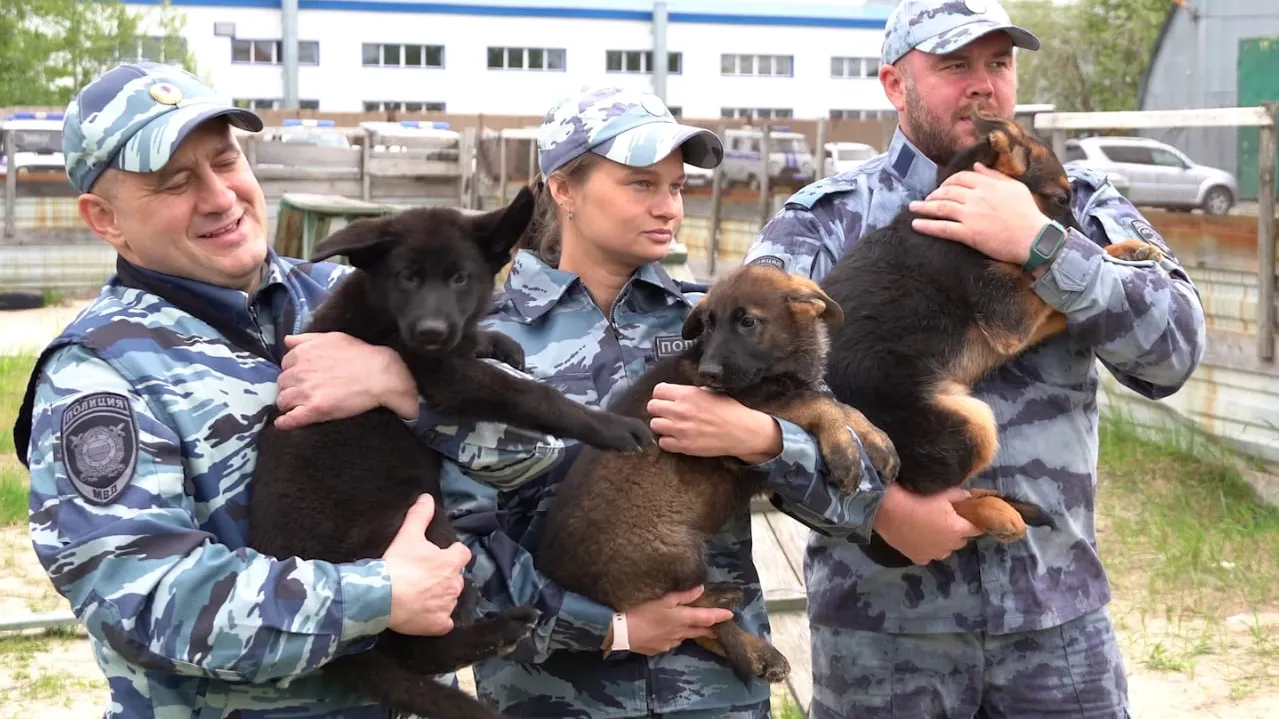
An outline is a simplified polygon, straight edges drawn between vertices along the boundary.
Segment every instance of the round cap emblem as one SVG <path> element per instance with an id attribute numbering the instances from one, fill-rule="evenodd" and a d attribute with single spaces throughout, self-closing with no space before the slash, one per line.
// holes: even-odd
<path id="1" fill-rule="evenodd" d="M 150 94 L 157 103 L 168 105 L 176 105 L 182 98 L 182 94 L 179 88 L 170 83 L 158 83 L 150 87 Z"/>

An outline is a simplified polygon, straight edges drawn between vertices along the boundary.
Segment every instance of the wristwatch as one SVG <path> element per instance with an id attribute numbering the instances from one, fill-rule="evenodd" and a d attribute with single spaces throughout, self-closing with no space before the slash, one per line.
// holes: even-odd
<path id="1" fill-rule="evenodd" d="M 1053 259 L 1064 243 L 1067 236 L 1067 231 L 1060 223 L 1050 220 L 1040 231 L 1030 246 L 1030 256 L 1023 266 L 1024 270 L 1031 271 Z"/>

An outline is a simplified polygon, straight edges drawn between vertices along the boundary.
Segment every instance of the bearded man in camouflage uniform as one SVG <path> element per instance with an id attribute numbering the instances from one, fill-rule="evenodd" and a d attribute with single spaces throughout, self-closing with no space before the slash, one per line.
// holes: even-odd
<path id="1" fill-rule="evenodd" d="M 16 448 L 31 474 L 30 531 L 38 558 L 89 634 L 91 646 L 110 687 L 106 717 L 344 717 L 387 717 L 388 712 L 325 682 L 316 670 L 340 654 L 365 650 L 387 628 L 407 634 L 438 635 L 448 631 L 469 552 L 461 543 L 440 550 L 423 537 L 434 508 L 428 495 L 410 511 L 386 554 L 344 564 L 260 555 L 245 545 L 256 437 L 273 403 L 287 412 L 276 421 L 285 428 L 387 406 L 430 446 L 479 480 L 510 488 L 552 465 L 563 453 L 559 440 L 498 425 L 463 426 L 435 417 L 421 404 L 406 367 L 390 349 L 370 347 L 342 334 L 297 335 L 350 267 L 280 258 L 268 247 L 266 202 L 230 128 L 260 131 L 262 120 L 221 100 L 195 77 L 174 67 L 143 63 L 115 67 L 84 88 L 68 107 L 63 137 L 67 169 L 84 223 L 119 252 L 117 270 L 90 305 L 48 346 L 37 362 L 14 433 Z"/>
<path id="2" fill-rule="evenodd" d="M 819 181 L 795 193 L 764 229 L 745 259 L 821 280 L 851 245 L 908 207 L 934 219 L 918 220 L 917 229 L 1031 269 L 1036 294 L 1068 317 L 1068 334 L 1045 343 L 978 382 L 974 394 L 990 404 L 999 422 L 1002 443 L 994 465 L 971 483 L 1028 497 L 1050 511 L 1057 529 L 1032 529 L 1025 540 L 1005 545 L 982 536 L 951 507 L 963 490 L 927 499 L 893 486 L 869 493 L 874 508 L 852 537 L 864 542 L 872 528 L 916 564 L 906 569 L 879 568 L 846 539 L 813 533 L 805 560 L 815 686 L 811 714 L 816 719 L 839 717 L 1128 717 L 1125 673 L 1106 606 L 1111 592 L 1098 554 L 1094 528 L 1098 411 L 1098 360 L 1125 386 L 1151 399 L 1177 392 L 1194 370 L 1205 348 L 1203 309 L 1196 289 L 1158 233 L 1101 174 L 1070 168 L 1074 212 L 1085 231 L 1060 232 L 1038 209 L 1025 185 L 986 168 L 957 174 L 938 187 L 937 170 L 977 136 L 964 114 L 972 101 L 1011 118 L 1017 93 L 1013 46 L 1036 51 L 1040 40 L 1015 24 L 994 0 L 905 0 L 887 22 L 879 77 L 901 120 L 887 151 L 854 170 Z M 1132 238 L 1157 244 L 1168 256 L 1163 263 L 1118 261 L 1103 253 L 1102 246 Z"/>

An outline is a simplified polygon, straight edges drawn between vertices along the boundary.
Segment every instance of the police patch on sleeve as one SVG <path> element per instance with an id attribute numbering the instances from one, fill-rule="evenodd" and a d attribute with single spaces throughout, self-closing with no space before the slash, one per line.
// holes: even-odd
<path id="1" fill-rule="evenodd" d="M 1131 219 L 1128 224 L 1130 229 L 1142 240 L 1151 243 L 1157 243 L 1162 241 L 1162 237 L 1155 231 L 1153 227 L 1144 221 L 1139 219 Z"/>
<path id="2" fill-rule="evenodd" d="M 662 336 L 656 336 L 653 341 L 654 354 L 656 359 L 665 359 L 679 354 L 689 347 L 695 340 L 687 340 L 678 335 L 664 335 Z"/>
<path id="3" fill-rule="evenodd" d="M 785 265 L 782 259 L 778 257 L 770 255 L 764 255 L 753 260 L 748 264 L 757 264 L 774 267 L 785 272 Z"/>
<path id="4" fill-rule="evenodd" d="M 68 406 L 62 415 L 61 440 L 63 459 L 69 478 L 77 491 L 87 500 L 95 504 L 105 505 L 115 500 L 131 480 L 135 472 L 138 454 L 138 438 L 135 419 L 127 396 L 112 392 L 96 392 L 79 397 Z"/>

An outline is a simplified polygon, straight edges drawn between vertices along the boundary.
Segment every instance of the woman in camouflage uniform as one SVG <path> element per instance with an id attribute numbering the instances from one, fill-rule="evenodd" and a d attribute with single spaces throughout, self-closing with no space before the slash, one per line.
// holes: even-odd
<path id="1" fill-rule="evenodd" d="M 542 178 L 530 247 L 519 251 L 485 325 L 517 339 L 526 353 L 527 372 L 583 403 L 606 407 L 656 360 L 678 349 L 684 319 L 706 288 L 672 280 L 660 265 L 683 218 L 684 163 L 711 169 L 723 159 L 722 144 L 712 132 L 679 124 L 656 96 L 617 88 L 596 88 L 566 98 L 548 111 L 538 140 Z M 673 594 L 622 614 L 559 587 L 538 572 L 530 554 L 567 463 L 511 491 L 498 491 L 473 482 L 455 469 L 445 477 L 448 502 L 473 556 L 472 575 L 482 588 L 487 610 L 514 605 L 533 605 L 543 613 L 532 639 L 510 656 L 475 666 L 478 693 L 509 717 L 769 717 L 769 686 L 757 680 L 748 687 L 735 678 L 727 664 L 687 638 L 712 635 L 708 627 L 733 615 L 725 610 L 686 607 L 703 589 Z M 665 449 L 700 456 L 737 456 L 765 475 L 787 511 L 808 523 L 835 528 L 867 525 L 867 507 L 828 484 L 813 439 L 796 426 L 694 387 L 659 385 L 651 401 L 652 429 Z M 759 579 L 751 559 L 750 516 L 746 511 L 730 521 L 708 546 L 712 581 L 732 580 L 747 589 L 736 619 L 748 631 L 766 636 L 769 630 Z M 870 482 L 878 478 L 864 460 Z"/>

